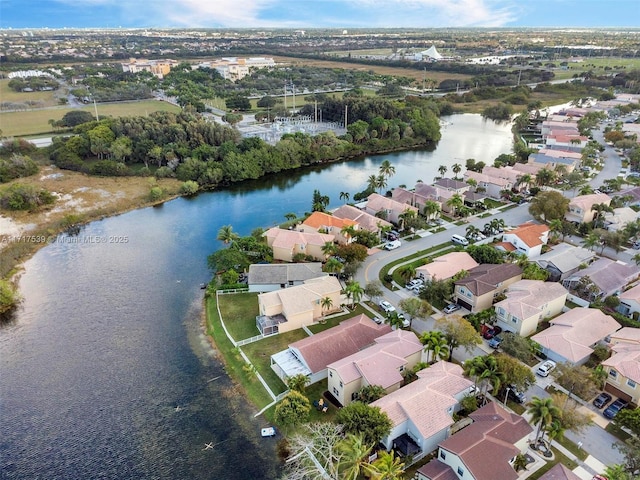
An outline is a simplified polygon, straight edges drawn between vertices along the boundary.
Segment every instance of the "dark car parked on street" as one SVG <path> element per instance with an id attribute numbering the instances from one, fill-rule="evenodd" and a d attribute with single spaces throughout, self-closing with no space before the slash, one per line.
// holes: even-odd
<path id="1" fill-rule="evenodd" d="M 598 395 L 595 400 L 594 398 L 593 404 L 595 407 L 600 409 L 604 407 L 606 405 L 612 400 L 612 396 L 607 393 L 603 392 Z"/>
<path id="2" fill-rule="evenodd" d="M 628 402 L 619 398 L 608 407 L 604 410 L 603 414 L 606 418 L 613 419 L 619 412 L 621 410 L 627 406 Z"/>

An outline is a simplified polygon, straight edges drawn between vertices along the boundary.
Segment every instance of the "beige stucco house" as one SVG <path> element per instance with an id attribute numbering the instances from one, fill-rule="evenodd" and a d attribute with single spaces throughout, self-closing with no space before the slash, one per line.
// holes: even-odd
<path id="1" fill-rule="evenodd" d="M 334 235 L 317 233 L 318 232 L 302 232 L 294 230 L 289 230 L 273 227 L 262 235 L 266 237 L 268 246 L 272 248 L 274 260 L 292 262 L 295 254 L 303 254 L 311 257 L 316 260 L 323 261 L 327 259 L 321 248 L 328 242 L 333 242 L 335 238 Z"/>
<path id="2" fill-rule="evenodd" d="M 375 216 L 380 216 L 384 219 L 397 225 L 401 224 L 400 215 L 408 210 L 413 211 L 417 214 L 419 208 L 400 202 L 373 192 L 368 198 L 364 211 Z"/>
<path id="3" fill-rule="evenodd" d="M 351 228 L 356 232 L 359 228 L 358 223 L 352 220 L 340 218 L 323 212 L 314 212 L 300 224 L 296 226 L 296 230 L 302 232 L 308 232 L 329 234 L 334 236 L 336 242 L 343 245 L 352 242 L 353 238 L 343 231 L 346 228 Z"/>
<path id="4" fill-rule="evenodd" d="M 398 329 L 375 339 L 375 344 L 367 348 L 328 365 L 328 389 L 342 406 L 346 406 L 354 400 L 357 393 L 362 387 L 374 385 L 380 386 L 390 393 L 400 388 L 403 378 L 402 373 L 411 369 L 422 360 L 423 345 L 414 332 Z"/>
<path id="5" fill-rule="evenodd" d="M 594 205 L 601 204 L 605 204 L 609 206 L 611 202 L 611 198 L 605 194 L 601 193 L 599 194 L 579 195 L 570 200 L 568 207 L 568 212 L 564 215 L 567 221 L 580 223 L 593 221 L 595 211 L 591 209 Z"/>
<path id="6" fill-rule="evenodd" d="M 333 211 L 333 216 L 339 218 L 353 220 L 359 225 L 359 228 L 378 234 L 382 228 L 388 227 L 392 227 L 391 223 L 350 205 L 344 205 Z"/>
<path id="7" fill-rule="evenodd" d="M 510 180 L 503 178 L 467 170 L 464 175 L 465 181 L 473 180 L 477 184 L 476 188 L 483 188 L 486 195 L 495 199 L 499 199 L 501 196 L 500 192 L 503 190 L 510 190 L 514 185 Z"/>
<path id="8" fill-rule="evenodd" d="M 601 363 L 607 373 L 607 377 L 605 385 L 605 391 L 609 392 L 637 406 L 640 405 L 640 344 L 636 343 L 618 343 L 612 346 L 613 355 L 608 359 Z"/>
<path id="9" fill-rule="evenodd" d="M 521 280 L 510 285 L 505 293 L 507 298 L 495 304 L 496 324 L 506 331 L 514 332 L 522 336 L 528 336 L 534 333 L 542 320 L 560 315 L 565 304 L 568 292 L 562 285 L 554 282 L 545 282 L 537 280 Z"/>
<path id="10" fill-rule="evenodd" d="M 378 407 L 387 414 L 392 423 L 392 431 L 380 442 L 389 450 L 394 448 L 406 455 L 416 455 L 426 454 L 436 449 L 438 444 L 449 436 L 449 430 L 453 422 L 453 414 L 459 410 L 459 401 L 470 392 L 473 382 L 463 376 L 463 369 L 458 365 L 444 361 L 440 361 L 418 372 L 417 380 L 371 403 L 371 406 Z"/>
<path id="11" fill-rule="evenodd" d="M 431 262 L 416 268 L 416 276 L 426 281 L 441 280 L 445 280 L 451 278 L 462 270 L 470 270 L 480 265 L 466 252 L 452 252 L 447 254 L 437 257 Z"/>
<path id="12" fill-rule="evenodd" d="M 522 279 L 522 269 L 516 264 L 506 263 L 508 264 L 482 264 L 469 270 L 469 274 L 465 277 L 454 282 L 454 302 L 475 313 L 490 308 L 495 297 L 506 290 L 512 284 Z"/>
<path id="13" fill-rule="evenodd" d="M 269 334 L 282 333 L 311 325 L 323 316 L 332 312 L 338 311 L 343 303 L 342 288 L 338 279 L 333 276 L 327 276 L 307 280 L 301 285 L 264 293 L 258 295 L 259 315 L 257 319 L 257 326 L 262 334 Z M 331 299 L 330 306 L 327 307 L 322 300 L 326 298 Z"/>

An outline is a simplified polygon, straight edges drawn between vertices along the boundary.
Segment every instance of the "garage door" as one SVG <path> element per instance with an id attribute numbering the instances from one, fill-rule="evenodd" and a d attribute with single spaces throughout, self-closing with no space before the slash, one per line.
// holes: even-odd
<path id="1" fill-rule="evenodd" d="M 605 387 L 605 391 L 614 395 L 628 402 L 630 402 L 632 398 L 632 396 L 613 386 L 606 382 Z"/>
<path id="2" fill-rule="evenodd" d="M 472 305 L 459 298 L 457 298 L 457 304 L 458 304 L 470 311 L 472 311 L 473 307 Z"/>

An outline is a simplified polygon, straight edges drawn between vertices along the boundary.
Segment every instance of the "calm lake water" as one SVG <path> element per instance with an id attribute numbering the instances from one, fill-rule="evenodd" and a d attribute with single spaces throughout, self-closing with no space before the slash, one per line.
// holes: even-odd
<path id="1" fill-rule="evenodd" d="M 413 185 L 418 178 L 430 183 L 442 164 L 450 166 L 472 158 L 490 163 L 500 154 L 511 152 L 510 126 L 486 122 L 476 115 L 459 115 L 445 119 L 452 123 L 443 129 L 443 137 L 435 150 L 397 153 L 283 174 L 189 199 L 177 199 L 159 207 L 143 209 L 93 223 L 83 229 L 77 239 L 65 237 L 38 252 L 26 265 L 19 284 L 25 301 L 12 320 L 0 327 L 0 479 L 274 479 L 279 475 L 273 440 L 258 436 L 265 419 L 253 417 L 255 411 L 234 388 L 201 331 L 202 292 L 197 286 L 211 277 L 206 267 L 206 256 L 221 246 L 215 238 L 220 227 L 229 223 L 243 236 L 256 227 L 267 227 L 283 221 L 285 213 L 310 211 L 313 189 L 331 197 L 331 208 L 340 205 L 339 192 L 355 193 L 364 189 L 369 175 L 377 173 L 379 164 L 387 158 L 397 170 L 389 185 Z M 214 449 L 204 450 L 205 443 L 213 442 Z"/>

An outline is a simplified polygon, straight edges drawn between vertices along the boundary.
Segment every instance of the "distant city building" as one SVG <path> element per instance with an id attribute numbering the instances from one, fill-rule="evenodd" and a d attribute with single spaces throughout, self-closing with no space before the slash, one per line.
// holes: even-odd
<path id="1" fill-rule="evenodd" d="M 251 57 L 247 58 L 229 57 L 224 57 L 220 59 L 208 62 L 203 62 L 199 64 L 192 66 L 193 69 L 202 68 L 211 68 L 216 70 L 224 79 L 234 81 L 240 80 L 251 73 L 251 71 L 264 68 L 273 68 L 276 64 L 272 57 Z"/>
<path id="2" fill-rule="evenodd" d="M 128 63 L 122 63 L 123 72 L 127 72 L 136 73 L 144 71 L 148 71 L 160 79 L 170 72 L 170 70 L 180 62 L 171 59 L 157 60 L 151 60 L 130 58 Z"/>

